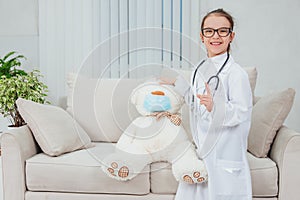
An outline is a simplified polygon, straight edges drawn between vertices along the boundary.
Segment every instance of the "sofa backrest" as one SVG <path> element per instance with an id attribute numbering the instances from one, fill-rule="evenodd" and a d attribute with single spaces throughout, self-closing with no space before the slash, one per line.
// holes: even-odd
<path id="1" fill-rule="evenodd" d="M 117 142 L 122 133 L 135 118 L 139 116 L 139 115 L 135 107 L 130 103 L 130 96 L 134 88 L 135 88 L 144 81 L 137 79 L 95 79 L 69 74 L 67 80 L 69 90 L 67 100 L 67 106 L 66 110 L 70 113 L 89 135 L 92 141 L 113 142 Z M 191 139 L 189 119 L 189 111 L 186 105 L 184 105 L 181 110 L 183 125 L 188 133 Z M 254 91 L 257 73 L 255 68 L 245 68 L 248 74 L 252 89 Z M 180 72 L 178 73 L 185 74 L 188 78 L 191 71 Z"/>
<path id="2" fill-rule="evenodd" d="M 130 123 L 132 121 L 138 116 L 139 116 L 134 106 L 130 102 L 130 95 L 134 88 L 138 86 L 141 82 L 140 80 L 132 79 L 94 79 L 83 77 L 77 77 L 72 74 L 68 76 L 68 82 L 69 90 L 67 100 L 67 107 L 66 109 L 86 131 L 90 137 L 92 141 L 117 142 L 120 136 Z"/>

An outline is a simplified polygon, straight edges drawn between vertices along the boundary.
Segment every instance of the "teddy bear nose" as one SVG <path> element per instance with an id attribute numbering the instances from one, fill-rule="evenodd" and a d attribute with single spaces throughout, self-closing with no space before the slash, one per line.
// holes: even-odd
<path id="1" fill-rule="evenodd" d="M 164 96 L 166 94 L 162 91 L 152 91 L 151 94 L 154 95 L 159 95 Z"/>

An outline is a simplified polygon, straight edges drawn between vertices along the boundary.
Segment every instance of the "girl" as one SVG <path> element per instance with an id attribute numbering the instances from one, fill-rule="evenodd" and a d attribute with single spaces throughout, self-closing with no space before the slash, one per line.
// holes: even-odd
<path id="1" fill-rule="evenodd" d="M 233 59 L 229 53 L 230 49 L 230 44 L 233 40 L 235 36 L 233 29 L 234 25 L 233 18 L 221 8 L 208 13 L 202 20 L 200 37 L 206 48 L 208 58 L 197 66 L 192 75 L 190 84 L 185 81 L 180 75 L 174 81 L 162 79 L 162 83 L 175 85 L 175 89 L 184 96 L 186 103 L 191 106 L 191 123 L 193 138 L 197 148 L 197 153 L 205 162 L 208 173 L 208 182 L 201 184 L 192 184 L 180 183 L 174 200 L 252 200 L 252 193 L 250 171 L 246 155 L 247 147 L 247 139 L 250 126 L 252 107 L 252 97 L 249 80 L 246 73 Z M 200 69 L 210 62 L 215 68 L 215 74 L 210 75 L 212 80 L 207 80 L 204 84 L 201 78 Z M 197 89 L 201 84 L 205 86 L 205 91 L 201 94 Z M 211 86 L 213 79 L 216 85 Z M 221 114 L 223 118 L 219 118 Z"/>

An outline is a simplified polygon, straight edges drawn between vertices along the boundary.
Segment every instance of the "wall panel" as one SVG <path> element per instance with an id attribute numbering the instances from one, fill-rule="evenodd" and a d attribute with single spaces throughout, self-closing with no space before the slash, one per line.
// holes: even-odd
<path id="1" fill-rule="evenodd" d="M 195 20 L 192 20 L 191 3 L 180 0 L 155 0 L 151 1 L 147 0 L 39 0 L 40 50 L 40 66 L 41 70 L 46 76 L 46 84 L 49 85 L 51 101 L 57 103 L 60 97 L 66 95 L 66 77 L 69 72 L 74 72 L 89 76 L 115 78 L 121 77 L 132 78 L 151 77 L 155 71 L 156 75 L 161 66 L 180 68 L 184 65 L 188 67 L 182 60 L 183 55 L 188 61 L 190 58 L 190 52 L 195 52 L 193 56 L 197 58 L 198 51 L 191 51 L 188 39 L 183 40 L 184 34 L 189 35 L 191 32 L 191 25 L 195 25 Z M 196 9 L 200 6 L 196 3 Z M 198 14 L 195 10 L 193 14 Z"/>

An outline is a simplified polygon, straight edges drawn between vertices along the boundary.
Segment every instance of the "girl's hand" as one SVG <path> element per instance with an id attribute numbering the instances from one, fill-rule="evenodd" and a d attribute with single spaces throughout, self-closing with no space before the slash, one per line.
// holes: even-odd
<path id="1" fill-rule="evenodd" d="M 213 97 L 212 97 L 210 89 L 208 84 L 206 82 L 205 84 L 206 90 L 206 94 L 200 95 L 202 94 L 197 94 L 197 96 L 200 100 L 200 104 L 205 106 L 208 112 L 211 112 L 213 108 Z"/>
<path id="2" fill-rule="evenodd" d="M 162 84 L 167 85 L 173 85 L 174 87 L 176 79 L 177 78 L 170 78 L 163 77 L 159 78 L 159 84 L 161 84 L 164 85 Z"/>

